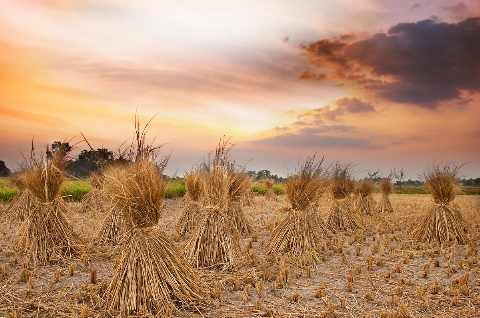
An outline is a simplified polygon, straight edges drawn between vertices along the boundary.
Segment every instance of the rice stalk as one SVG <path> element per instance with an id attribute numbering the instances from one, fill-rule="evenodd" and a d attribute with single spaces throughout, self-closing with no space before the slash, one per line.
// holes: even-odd
<path id="1" fill-rule="evenodd" d="M 372 193 L 375 189 L 375 185 L 372 181 L 364 179 L 358 183 L 357 188 L 359 194 L 358 198 L 357 207 L 357 212 L 361 215 L 372 215 L 375 208 L 376 204 L 372 196 Z"/>

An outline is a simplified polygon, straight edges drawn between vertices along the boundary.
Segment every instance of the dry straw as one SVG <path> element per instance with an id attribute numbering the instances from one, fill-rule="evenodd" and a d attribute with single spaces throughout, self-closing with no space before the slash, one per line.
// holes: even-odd
<path id="1" fill-rule="evenodd" d="M 265 179 L 264 182 L 264 186 L 267 188 L 266 197 L 267 200 L 275 200 L 276 196 L 274 190 L 273 191 L 274 181 L 271 179 Z"/>
<path id="2" fill-rule="evenodd" d="M 440 166 L 434 165 L 423 172 L 420 176 L 433 198 L 434 204 L 428 211 L 423 221 L 418 228 L 415 229 L 412 234 L 413 238 L 422 242 L 433 242 L 444 243 L 452 241 L 456 241 L 460 244 L 466 244 L 468 241 L 468 226 L 460 210 L 459 206 L 452 202 L 454 199 L 458 190 L 458 183 L 459 169 L 464 165 L 458 166 L 450 165 Z"/>
<path id="3" fill-rule="evenodd" d="M 238 232 L 235 227 L 229 214 L 229 203 L 242 195 L 234 184 L 238 184 L 232 171 L 233 167 L 228 160 L 228 154 L 231 147 L 227 147 L 229 142 L 223 138 L 220 141 L 213 159 L 205 162 L 202 166 L 202 181 L 204 193 L 204 206 L 199 217 L 200 220 L 195 230 L 187 241 L 184 247 L 184 253 L 188 261 L 195 267 L 219 267 L 223 269 L 231 268 L 237 266 L 242 257 L 239 242 Z"/>
<path id="4" fill-rule="evenodd" d="M 344 164 L 336 163 L 332 172 L 332 184 L 330 188 L 330 192 L 332 199 L 332 203 L 329 210 L 328 227 L 332 232 L 351 230 L 355 230 L 360 227 L 354 217 L 354 210 L 349 199 L 348 199 L 355 187 L 355 182 L 352 176 L 353 164 Z"/>
<path id="5" fill-rule="evenodd" d="M 390 179 L 384 179 L 380 184 L 380 189 L 382 193 L 382 197 L 380 201 L 379 201 L 375 210 L 380 213 L 391 212 L 389 213 L 394 212 L 392 205 L 389 199 L 389 195 L 393 190 L 393 185 Z"/>
<path id="6" fill-rule="evenodd" d="M 69 209 L 60 196 L 60 192 L 61 186 L 65 180 L 63 169 L 64 167 L 65 154 L 61 148 L 53 157 L 44 162 L 41 160 L 33 162 L 31 166 L 25 171 L 24 179 L 26 188 L 36 199 L 26 219 L 16 234 L 16 242 L 17 248 L 21 250 L 31 258 L 34 262 L 38 261 L 43 264 L 54 258 L 69 256 L 73 254 L 79 254 L 83 246 L 83 240 L 74 232 L 72 227 L 68 222 L 65 216 L 64 212 Z"/>
<path id="7" fill-rule="evenodd" d="M 115 264 L 114 276 L 106 292 L 106 305 L 108 310 L 119 310 L 122 315 L 128 315 L 142 313 L 151 313 L 170 314 L 176 310 L 175 301 L 181 301 L 183 305 L 195 308 L 194 302 L 201 301 L 205 298 L 204 286 L 196 273 L 178 252 L 171 241 L 163 231 L 156 227 L 160 216 L 163 194 L 164 184 L 161 171 L 158 166 L 146 158 L 138 157 L 136 161 L 127 165 L 114 166 L 106 170 L 105 179 L 105 188 L 107 193 L 127 224 L 131 228 L 124 237 L 121 243 L 121 253 Z"/>
<path id="8" fill-rule="evenodd" d="M 181 237 L 194 230 L 198 222 L 198 216 L 200 212 L 202 207 L 201 198 L 203 192 L 202 185 L 201 174 L 198 168 L 193 168 L 185 174 L 184 179 L 187 192 L 186 197 L 186 207 L 177 221 L 175 225 L 176 233 Z"/>
<path id="9" fill-rule="evenodd" d="M 96 212 L 104 213 L 109 210 L 105 194 L 103 190 L 104 182 L 104 173 L 103 169 L 99 169 L 93 172 L 92 172 L 89 179 L 89 183 L 92 189 L 85 197 L 82 201 L 82 205 L 80 209 L 81 213 L 98 213 Z"/>
<path id="10" fill-rule="evenodd" d="M 372 193 L 375 189 L 375 182 L 365 179 L 360 181 L 357 185 L 358 196 L 357 211 L 360 215 L 372 215 L 374 211 L 376 204 L 372 196 Z"/>
<path id="11" fill-rule="evenodd" d="M 11 202 L 7 206 L 5 211 L 5 215 L 8 219 L 15 220 L 19 220 L 24 221 L 32 207 L 38 204 L 36 197 L 28 190 L 25 179 L 26 175 L 25 171 L 17 171 L 11 178 L 12 182 L 16 185 L 19 190 L 19 194 L 15 196 Z"/>
<path id="12" fill-rule="evenodd" d="M 241 205 L 240 200 L 248 195 L 251 188 L 252 183 L 247 173 L 243 167 L 238 167 L 233 163 L 227 165 L 227 176 L 229 188 L 228 193 L 228 209 L 227 213 L 235 229 L 242 235 L 247 235 L 251 234 L 253 230 L 252 223 L 247 217 L 244 212 Z"/>
<path id="13" fill-rule="evenodd" d="M 306 162 L 302 165 L 294 175 L 289 176 L 287 183 L 287 197 L 292 205 L 283 221 L 273 230 L 271 238 L 266 248 L 266 253 L 277 253 L 290 252 L 294 254 L 299 254 L 306 253 L 320 249 L 321 240 L 326 236 L 330 236 L 330 232 L 325 226 L 319 215 L 316 203 L 319 198 L 327 188 L 329 182 L 328 177 L 328 171 L 321 166 L 323 159 L 319 162 L 315 164 L 315 156 L 307 158 Z"/>

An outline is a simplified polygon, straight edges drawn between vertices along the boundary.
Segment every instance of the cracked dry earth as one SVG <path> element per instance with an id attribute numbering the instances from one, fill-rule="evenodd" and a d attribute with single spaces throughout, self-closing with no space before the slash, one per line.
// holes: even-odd
<path id="1" fill-rule="evenodd" d="M 432 201 L 430 195 L 390 195 L 395 213 L 361 217 L 364 230 L 336 235 L 324 241 L 321 252 L 300 257 L 285 255 L 265 255 L 264 251 L 272 229 L 284 216 L 280 210 L 288 203 L 283 195 L 269 202 L 263 197 L 254 197 L 252 204 L 242 207 L 254 226 L 254 233 L 240 240 L 245 257 L 242 265 L 232 271 L 223 271 L 199 269 L 200 276 L 209 284 L 217 298 L 210 307 L 200 308 L 200 313 L 180 308 L 175 315 L 181 317 L 274 317 L 480 317 L 480 258 L 478 254 L 480 242 L 480 197 L 463 195 L 455 198 L 470 226 L 470 244 L 463 246 L 454 244 L 443 246 L 411 241 L 409 234 L 419 223 Z M 0 313 L 0 317 L 110 317 L 116 315 L 102 309 L 102 294 L 111 277 L 113 262 L 107 251 L 90 249 L 87 257 L 54 260 L 47 266 L 34 266 L 15 250 L 12 242 L 21 222 L 0 219 Z M 103 214 L 80 214 L 79 203 L 69 203 L 73 210 L 67 217 L 77 231 L 90 240 L 102 222 Z M 172 233 L 175 222 L 185 204 L 182 199 L 166 200 L 159 226 L 168 233 Z M 326 198 L 320 204 L 320 210 L 325 221 L 330 203 Z M 92 269 L 98 272 L 95 285 L 89 281 Z M 31 279 L 30 283 L 21 280 L 26 272 Z M 375 194 L 374 199 L 378 201 L 381 194 Z M 183 242 L 174 242 L 180 249 Z"/>

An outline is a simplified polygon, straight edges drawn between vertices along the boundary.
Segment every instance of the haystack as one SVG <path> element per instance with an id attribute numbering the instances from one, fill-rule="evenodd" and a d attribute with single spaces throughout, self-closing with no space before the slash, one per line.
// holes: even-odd
<path id="1" fill-rule="evenodd" d="M 462 245 L 468 243 L 468 226 L 460 210 L 459 206 L 452 202 L 456 196 L 458 189 L 458 179 L 459 169 L 463 166 L 452 166 L 446 165 L 442 167 L 434 164 L 432 168 L 428 169 L 422 173 L 421 177 L 432 196 L 434 204 L 427 212 L 425 218 L 418 228 L 415 229 L 412 234 L 413 238 L 422 242 L 436 242 L 441 244 L 446 242 L 455 241 Z"/>
<path id="2" fill-rule="evenodd" d="M 383 180 L 380 184 L 380 189 L 382 193 L 382 197 L 380 201 L 378 203 L 376 208 L 377 212 L 381 213 L 390 212 L 394 212 L 392 205 L 389 199 L 389 195 L 393 190 L 393 184 L 390 179 L 385 179 L 387 180 Z"/>
<path id="3" fill-rule="evenodd" d="M 271 179 L 265 179 L 264 182 L 264 186 L 267 188 L 266 197 L 267 200 L 275 200 L 276 198 L 275 192 L 273 191 L 274 181 Z"/>
<path id="4" fill-rule="evenodd" d="M 202 180 L 205 197 L 205 204 L 199 217 L 199 222 L 196 228 L 184 246 L 184 254 L 188 261 L 195 267 L 218 267 L 224 269 L 228 269 L 238 265 L 242 257 L 239 242 L 238 232 L 228 214 L 229 192 L 231 180 L 228 177 L 225 165 L 221 164 L 220 159 L 213 162 L 204 167 L 204 172 Z"/>
<path id="5" fill-rule="evenodd" d="M 340 231 L 355 230 L 360 227 L 354 217 L 354 210 L 350 198 L 355 186 L 355 182 L 352 176 L 352 170 L 353 166 L 350 164 L 344 164 L 344 165 L 337 163 L 333 169 L 332 180 L 332 184 L 330 188 L 330 192 L 332 203 L 329 210 L 328 227 L 332 232 Z"/>
<path id="6" fill-rule="evenodd" d="M 85 214 L 86 213 L 98 212 L 104 214 L 108 209 L 108 205 L 103 190 L 104 182 L 104 178 L 103 171 L 99 169 L 91 173 L 91 175 L 89 179 L 89 183 L 92 189 L 85 197 L 82 201 L 82 205 L 80 211 Z"/>
<path id="7" fill-rule="evenodd" d="M 317 210 L 313 205 L 321 196 L 327 188 L 328 184 L 328 172 L 321 166 L 323 159 L 319 163 L 315 163 L 315 156 L 307 158 L 305 165 L 302 165 L 297 173 L 289 177 L 287 181 L 287 195 L 292 207 L 288 209 L 286 217 L 281 222 L 273 231 L 269 242 L 266 248 L 266 254 L 290 252 L 293 254 L 301 254 L 319 250 L 323 239 L 331 235 L 330 231 L 326 228 Z"/>
<path id="8" fill-rule="evenodd" d="M 162 315 L 169 315 L 176 310 L 176 303 L 180 302 L 185 307 L 196 308 L 195 303 L 204 301 L 206 296 L 205 287 L 194 269 L 189 265 L 178 251 L 166 233 L 156 226 L 161 215 L 164 187 L 161 171 L 156 164 L 145 158 L 137 158 L 137 160 L 129 165 L 115 166 L 107 169 L 105 177 L 105 189 L 114 204 L 114 208 L 121 212 L 123 218 L 131 229 L 126 233 L 120 246 L 119 256 L 115 263 L 114 274 L 105 294 L 105 299 L 107 310 L 119 310 L 121 315 L 151 314 Z"/>
<path id="9" fill-rule="evenodd" d="M 31 166 L 25 173 L 24 179 L 26 187 L 36 198 L 26 219 L 16 234 L 16 247 L 31 258 L 35 263 L 38 262 L 45 264 L 53 258 L 62 257 L 67 257 L 73 254 L 80 254 L 83 247 L 83 240 L 74 232 L 72 227 L 68 222 L 64 214 L 68 207 L 63 201 L 60 195 L 61 186 L 65 180 L 63 172 L 64 167 L 62 151 L 58 151 L 54 157 L 46 162 L 38 162 Z"/>
<path id="10" fill-rule="evenodd" d="M 375 189 L 375 183 L 372 181 L 364 179 L 364 180 L 360 181 L 357 186 L 357 190 L 359 194 L 358 199 L 356 206 L 356 210 L 359 215 L 372 215 L 375 210 L 376 203 L 373 198 L 372 194 Z"/>
<path id="11" fill-rule="evenodd" d="M 228 191 L 228 211 L 227 213 L 233 225 L 240 235 L 247 235 L 252 233 L 252 222 L 247 217 L 242 208 L 241 199 L 248 195 L 252 183 L 248 175 L 244 169 L 236 167 L 233 163 L 227 166 L 227 175 L 229 188 Z"/>
<path id="12" fill-rule="evenodd" d="M 5 215 L 8 219 L 15 220 L 19 220 L 24 221 L 28 215 L 33 206 L 38 204 L 36 197 L 28 190 L 26 185 L 25 178 L 26 174 L 23 172 L 16 172 L 11 178 L 12 181 L 16 186 L 19 190 L 19 192 L 7 206 L 5 211 Z"/>
<path id="13" fill-rule="evenodd" d="M 186 197 L 186 207 L 177 221 L 175 225 L 175 231 L 180 237 L 192 232 L 198 223 L 198 216 L 202 208 L 201 196 L 203 191 L 202 186 L 201 175 L 199 169 L 192 169 L 186 173 L 184 177 L 186 189 L 187 190 Z"/>

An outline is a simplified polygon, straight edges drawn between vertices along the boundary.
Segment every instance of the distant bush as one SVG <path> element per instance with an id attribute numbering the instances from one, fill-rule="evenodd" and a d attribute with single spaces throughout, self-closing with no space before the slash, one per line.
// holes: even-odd
<path id="1" fill-rule="evenodd" d="M 480 188 L 462 188 L 460 194 L 469 195 L 480 195 Z"/>

